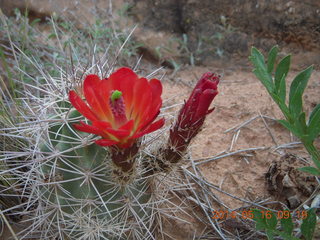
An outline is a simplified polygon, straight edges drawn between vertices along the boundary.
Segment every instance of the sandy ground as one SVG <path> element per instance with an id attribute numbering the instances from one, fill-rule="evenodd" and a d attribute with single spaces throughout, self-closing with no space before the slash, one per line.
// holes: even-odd
<path id="1" fill-rule="evenodd" d="M 219 85 L 219 94 L 214 101 L 215 112 L 207 116 L 203 130 L 193 141 L 190 148 L 193 160 L 198 163 L 205 179 L 222 190 L 234 196 L 234 198 L 215 190 L 214 195 L 220 199 L 214 205 L 216 210 L 224 210 L 223 205 L 235 210 L 248 205 L 242 201 L 236 200 L 235 197 L 256 202 L 263 199 L 280 200 L 268 192 L 265 175 L 273 161 L 277 161 L 287 153 L 292 153 L 299 157 L 307 157 L 306 152 L 300 144 L 293 145 L 294 148 L 288 148 L 286 144 L 299 141 L 283 127 L 274 119 L 283 119 L 282 114 L 262 85 L 251 72 L 233 71 L 225 73 Z M 190 67 L 177 73 L 171 80 L 164 81 L 164 99 L 169 99 L 168 105 L 175 103 L 181 103 L 190 93 L 194 84 L 204 72 L 216 70 L 213 65 L 210 69 L 201 67 Z M 320 101 L 319 91 L 320 83 L 320 72 L 314 71 L 304 96 L 305 109 L 309 111 Z M 185 232 L 189 230 L 181 224 L 182 229 L 178 231 L 176 227 L 174 232 Z M 189 233 L 199 233 L 201 229 L 193 227 Z M 288 81 L 292 79 L 298 72 L 289 73 Z M 304 201 L 308 197 L 302 195 L 300 200 Z M 221 156 L 214 160 L 208 160 L 217 156 Z M 232 156 L 224 156 L 230 154 Z"/>

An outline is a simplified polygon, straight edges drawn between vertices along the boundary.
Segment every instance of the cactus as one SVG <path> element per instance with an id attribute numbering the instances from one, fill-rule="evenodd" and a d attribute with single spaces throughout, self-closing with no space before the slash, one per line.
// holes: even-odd
<path id="1" fill-rule="evenodd" d="M 154 140 L 154 131 L 162 127 L 164 120 L 153 121 L 159 113 L 158 109 L 150 108 L 150 116 L 145 115 L 146 121 L 137 123 L 138 127 L 134 128 L 130 133 L 119 135 L 116 141 L 110 134 L 106 135 L 93 127 L 98 125 L 92 120 L 92 126 L 85 123 L 85 119 L 81 114 L 88 118 L 87 109 L 97 116 L 86 104 L 79 96 L 75 97 L 74 93 L 65 89 L 58 94 L 38 99 L 46 108 L 37 107 L 40 102 L 34 102 L 30 109 L 37 109 L 32 117 L 37 120 L 27 134 L 35 146 L 29 170 L 25 174 L 26 184 L 32 189 L 27 195 L 28 220 L 32 223 L 20 233 L 21 240 L 25 237 L 36 237 L 43 239 L 155 239 L 159 217 L 164 213 L 163 206 L 170 203 L 170 199 L 166 197 L 171 189 L 164 187 L 176 182 L 176 187 L 187 186 L 179 180 L 172 168 L 181 161 L 191 140 L 199 131 L 206 115 L 210 112 L 207 108 L 216 94 L 216 81 L 213 88 L 213 94 L 207 105 L 206 109 L 194 121 L 182 126 L 181 119 L 189 119 L 193 112 L 187 109 L 194 107 L 191 100 L 187 102 L 180 114 L 177 121 L 172 128 L 170 136 L 164 133 L 160 139 Z M 173 143 L 178 138 L 179 147 Z M 179 152 L 171 152 L 175 147 Z M 115 140 L 109 141 L 110 136 Z M 103 137 L 98 140 L 97 135 Z M 166 172 L 165 179 L 162 172 Z M 175 157 L 173 162 L 170 156 Z M 58 86 L 62 83 L 57 81 Z M 161 103 L 155 104 L 160 107 Z M 144 138 L 140 137 L 147 134 Z"/>
<path id="2" fill-rule="evenodd" d="M 70 107 L 60 107 L 60 117 L 56 116 L 51 118 L 52 120 L 47 129 L 47 138 L 43 140 L 40 152 L 37 156 L 39 163 L 37 167 L 37 181 L 40 194 L 39 199 L 39 207 L 41 216 L 48 215 L 47 220 L 51 225 L 56 230 L 45 237 L 51 236 L 54 232 L 67 239 L 97 239 L 97 235 L 102 239 L 129 239 L 133 238 L 144 239 L 153 239 L 149 229 L 152 224 L 152 214 L 153 204 L 150 200 L 150 179 L 144 177 L 137 171 L 138 165 L 143 157 L 138 151 L 140 143 L 138 141 L 128 148 L 120 149 L 116 147 L 107 149 L 94 143 L 88 134 L 80 132 L 74 129 L 75 123 L 79 121 L 80 114 L 66 102 L 62 102 L 61 105 Z M 128 169 L 122 169 L 123 165 L 122 160 L 127 161 L 130 155 L 133 165 Z M 120 161 L 113 160 L 120 159 Z"/>
<path id="3" fill-rule="evenodd" d="M 173 189 L 190 188 L 175 172 L 175 166 L 183 160 L 192 139 L 200 130 L 206 115 L 212 111 L 207 109 L 217 93 L 218 76 L 205 74 L 182 109 L 170 132 L 163 128 L 164 119 L 156 120 L 160 112 L 162 102 L 161 97 L 162 86 L 160 80 L 140 78 L 130 68 L 122 68 L 111 74 L 114 70 L 114 63 L 110 67 L 107 60 L 101 62 L 92 56 L 92 66 L 82 62 L 86 52 L 72 53 L 79 62 L 75 63 L 71 71 L 61 69 L 60 65 L 49 65 L 50 70 L 46 70 L 40 59 L 31 58 L 18 49 L 12 49 L 20 60 L 25 58 L 29 64 L 27 69 L 31 71 L 30 65 L 35 67 L 36 71 L 18 77 L 24 89 L 21 102 L 15 104 L 19 120 L 14 127 L 8 128 L 12 136 L 27 142 L 15 152 L 24 152 L 21 166 L 14 167 L 11 171 L 19 181 L 21 196 L 18 205 L 22 208 L 18 215 L 24 215 L 22 223 L 27 223 L 18 234 L 20 239 L 36 238 L 43 239 L 157 239 L 157 232 L 161 230 L 162 216 L 170 216 L 173 206 L 174 211 L 183 209 L 170 201 L 169 194 Z M 66 56 L 62 56 L 60 64 L 66 64 Z M 52 67 L 60 70 L 60 78 L 56 73 Z M 37 74 L 41 75 L 41 84 L 38 80 Z M 17 68 L 24 74 L 20 64 Z M 27 77 L 30 82 L 23 82 Z"/>

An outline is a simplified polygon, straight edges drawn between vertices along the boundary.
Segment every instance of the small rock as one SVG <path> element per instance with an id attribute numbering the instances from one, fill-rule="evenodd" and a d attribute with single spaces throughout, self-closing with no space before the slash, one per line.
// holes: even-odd
<path id="1" fill-rule="evenodd" d="M 298 196 L 294 195 L 296 196 L 292 196 L 287 199 L 290 209 L 293 209 L 298 207 L 301 203 L 300 198 L 299 200 Z"/>

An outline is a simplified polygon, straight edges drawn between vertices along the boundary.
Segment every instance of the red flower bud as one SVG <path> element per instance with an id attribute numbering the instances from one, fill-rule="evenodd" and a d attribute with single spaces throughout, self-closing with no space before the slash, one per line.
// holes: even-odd
<path id="1" fill-rule="evenodd" d="M 193 137 L 195 137 L 200 130 L 204 122 L 206 115 L 212 112 L 215 108 L 209 109 L 210 105 L 214 98 L 218 94 L 217 87 L 221 77 L 213 73 L 208 72 L 203 75 L 198 82 L 194 89 L 189 98 L 180 111 L 176 122 L 170 131 L 169 146 L 165 151 L 165 159 L 173 163 L 177 162 L 181 159 L 181 155 L 187 148 L 189 144 Z"/>

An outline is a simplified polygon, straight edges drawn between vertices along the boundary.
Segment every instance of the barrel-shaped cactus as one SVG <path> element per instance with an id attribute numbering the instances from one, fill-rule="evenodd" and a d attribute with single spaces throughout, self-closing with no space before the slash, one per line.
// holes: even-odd
<path id="1" fill-rule="evenodd" d="M 46 239 L 157 239 L 157 229 L 162 229 L 160 217 L 164 215 L 168 216 L 170 202 L 169 193 L 174 186 L 188 188 L 187 184 L 182 183 L 172 169 L 184 158 L 189 144 L 200 130 L 206 115 L 212 111 L 207 109 L 217 93 L 218 76 L 210 74 L 204 75 L 179 114 L 170 131 L 161 130 L 164 124 L 164 118 L 157 119 L 160 112 L 162 86 L 158 79 L 139 78 L 130 68 L 121 68 L 108 77 L 100 79 L 97 75 L 87 75 L 80 85 L 72 84 L 72 88 L 66 88 L 61 81 L 55 81 L 56 86 L 50 88 L 60 90 L 37 98 L 28 103 L 27 107 L 30 111 L 30 127 L 26 128 L 25 133 L 30 143 L 34 144 L 27 170 L 20 176 L 25 183 L 24 200 L 25 213 L 27 211 L 26 221 L 31 222 L 18 234 L 21 239 L 32 237 Z M 155 132 L 160 130 L 161 134 Z"/>
<path id="2" fill-rule="evenodd" d="M 85 79 L 83 92 L 86 98 L 85 102 L 72 90 L 69 95 L 71 104 L 65 101 L 55 104 L 60 107 L 55 109 L 58 114 L 49 118 L 49 122 L 42 134 L 43 141 L 40 148 L 40 152 L 37 156 L 37 190 L 40 194 L 39 198 L 38 216 L 50 225 L 50 231 L 41 231 L 42 237 L 51 237 L 55 235 L 61 238 L 74 239 L 152 239 L 152 213 L 153 205 L 150 188 L 152 178 L 146 178 L 140 166 L 145 157 L 139 149 L 142 135 L 158 129 L 163 125 L 163 119 L 152 123 L 159 113 L 159 109 L 161 105 L 161 84 L 155 79 L 148 81 L 141 77 L 144 86 L 136 85 L 140 80 L 132 70 L 127 68 L 121 68 L 107 79 L 100 80 L 96 75 L 90 75 Z M 118 125 L 119 118 L 117 114 L 125 109 L 113 109 L 113 101 L 122 100 L 122 96 L 115 99 L 113 92 L 120 90 L 109 87 L 100 96 L 97 89 L 92 89 L 92 81 L 96 80 L 102 84 L 108 84 L 112 81 L 117 84 L 125 79 L 127 74 L 132 82 L 130 92 L 123 91 L 123 86 L 119 86 L 123 99 L 127 101 L 125 121 L 121 123 L 129 130 L 126 131 Z M 141 101 L 151 100 L 158 101 L 154 109 L 149 107 L 151 114 L 146 114 L 145 106 L 139 111 L 134 107 L 141 107 Z M 143 94 L 137 90 L 150 90 L 154 88 L 154 95 L 146 91 L 147 97 L 143 98 Z M 95 141 L 90 133 L 99 133 L 103 138 Z M 99 106 L 101 111 L 109 111 L 110 115 L 105 119 L 103 113 L 95 111 Z M 85 120 L 76 109 L 91 121 L 92 125 L 84 124 Z M 131 94 L 134 102 L 130 105 L 127 94 Z M 108 141 L 113 146 L 107 147 L 102 146 Z M 109 128 L 102 128 L 109 123 Z M 93 102 L 100 98 L 101 102 Z"/>
<path id="3" fill-rule="evenodd" d="M 65 23 L 57 24 L 53 17 L 52 22 L 54 31 L 48 39 L 54 38 L 52 44 L 48 42 L 39 46 L 33 42 L 35 38 L 23 38 L 27 44 L 21 41 L 19 33 L 23 32 L 16 29 L 17 24 L 11 24 L 12 32 L 4 25 L 11 48 L 6 54 L 15 57 L 7 59 L 14 68 L 7 73 L 7 77 L 20 86 L 11 91 L 19 93 L 0 98 L 1 107 L 5 105 L 7 123 L 0 118 L 0 135 L 15 140 L 13 149 L 1 143 L 1 181 L 1 211 L 7 216 L 9 221 L 19 222 L 16 234 L 16 239 L 111 239 L 161 239 L 164 235 L 157 235 L 163 228 L 163 216 L 175 218 L 175 212 L 183 210 L 171 198 L 177 189 L 184 189 L 191 187 L 181 179 L 181 175 L 175 173 L 175 166 L 183 160 L 190 142 L 199 131 L 202 125 L 210 104 L 216 94 L 217 81 L 210 74 L 204 76 L 180 112 L 170 131 L 164 127 L 164 119 L 160 117 L 162 85 L 158 79 L 147 79 L 139 76 L 129 68 L 121 68 L 111 74 L 116 64 L 133 65 L 127 56 L 118 57 L 128 39 L 123 42 L 123 34 L 113 30 L 110 37 L 104 38 L 91 34 L 92 26 L 78 31 L 71 28 L 69 34 Z M 103 33 L 108 26 L 95 24 L 95 32 L 100 27 Z M 65 35 L 71 37 L 64 41 Z"/>
<path id="4" fill-rule="evenodd" d="M 39 229 L 40 238 L 57 237 L 64 239 L 154 239 L 156 211 L 160 212 L 163 195 L 166 190 L 158 191 L 153 188 L 159 173 L 168 171 L 182 159 L 191 140 L 201 128 L 205 117 L 212 110 L 208 110 L 210 104 L 217 92 L 218 77 L 211 74 L 204 75 L 188 101 L 182 109 L 176 122 L 173 126 L 167 143 L 162 143 L 166 135 L 161 139 L 161 143 L 148 145 L 149 141 L 143 141 L 142 136 L 160 129 L 164 122 L 163 118 L 156 121 L 161 103 L 161 84 L 156 78 L 149 81 L 144 78 L 139 78 L 131 69 L 121 68 L 107 78 L 101 79 L 95 75 L 90 75 L 86 77 L 82 87 L 77 93 L 73 90 L 69 92 L 69 101 L 65 100 L 56 101 L 44 116 L 47 121 L 39 135 L 41 142 L 34 166 L 35 183 L 35 191 L 32 195 L 37 202 L 37 221 L 33 223 L 34 229 Z M 201 98 L 206 104 L 205 109 L 198 110 Z M 132 87 L 120 85 L 124 83 Z M 201 97 L 204 91 L 206 97 Z M 147 151 L 142 145 L 147 146 Z"/>

